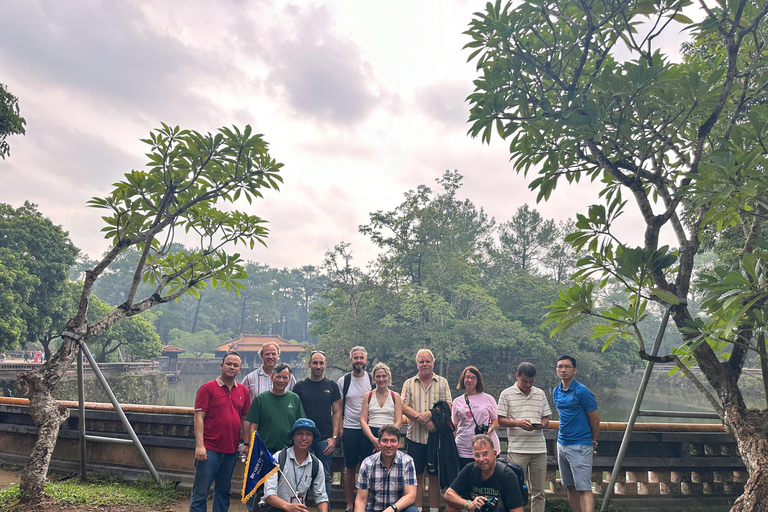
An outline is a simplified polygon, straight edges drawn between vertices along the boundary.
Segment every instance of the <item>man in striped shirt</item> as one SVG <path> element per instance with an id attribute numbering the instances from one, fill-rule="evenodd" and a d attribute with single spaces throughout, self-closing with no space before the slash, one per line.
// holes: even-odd
<path id="1" fill-rule="evenodd" d="M 278 344 L 273 342 L 266 342 L 262 346 L 259 352 L 263 365 L 257 369 L 251 372 L 243 379 L 242 384 L 246 386 L 249 390 L 251 397 L 255 397 L 262 392 L 272 389 L 272 376 L 273 370 L 278 363 L 280 356 L 280 348 Z M 295 378 L 292 373 L 286 390 L 292 391 L 296 383 Z"/>
<path id="2" fill-rule="evenodd" d="M 414 460 L 418 484 L 416 504 L 420 505 L 423 498 L 424 484 L 423 477 L 427 462 L 427 444 L 430 432 L 435 432 L 436 428 L 432 420 L 430 411 L 438 401 L 443 400 L 452 406 L 452 400 L 449 385 L 445 378 L 434 374 L 434 356 L 430 349 L 422 349 L 417 352 L 416 359 L 418 374 L 404 382 L 401 395 L 403 404 L 403 413 L 408 418 L 407 435 L 407 452 Z M 429 492 L 430 512 L 439 512 L 440 488 L 438 475 L 428 474 L 429 482 Z"/>
<path id="3" fill-rule="evenodd" d="M 548 425 L 551 412 L 546 396 L 541 389 L 533 386 L 537 369 L 532 363 L 524 362 L 518 366 L 516 374 L 516 383 L 502 392 L 499 398 L 497 411 L 499 426 L 507 427 L 508 451 L 507 460 L 521 466 L 528 477 L 528 485 L 531 496 L 531 512 L 545 512 L 544 483 L 546 478 L 547 458 L 546 445 L 542 429 Z"/>

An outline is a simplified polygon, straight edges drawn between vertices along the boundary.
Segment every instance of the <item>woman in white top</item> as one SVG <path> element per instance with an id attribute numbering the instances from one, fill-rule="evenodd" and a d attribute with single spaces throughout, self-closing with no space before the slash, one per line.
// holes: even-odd
<path id="1" fill-rule="evenodd" d="M 375 365 L 372 372 L 377 388 L 365 394 L 363 399 L 360 424 L 365 435 L 374 444 L 375 451 L 379 450 L 378 437 L 379 428 L 388 424 L 393 424 L 399 429 L 402 425 L 402 403 L 401 396 L 388 388 L 391 381 L 391 373 L 389 367 L 385 364 L 380 362 Z"/>

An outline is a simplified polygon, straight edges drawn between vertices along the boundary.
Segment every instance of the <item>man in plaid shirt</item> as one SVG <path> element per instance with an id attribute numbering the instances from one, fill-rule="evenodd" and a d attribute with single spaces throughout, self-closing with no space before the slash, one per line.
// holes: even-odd
<path id="1" fill-rule="evenodd" d="M 360 466 L 354 512 L 419 512 L 415 505 L 417 486 L 414 462 L 410 456 L 399 451 L 400 441 L 400 430 L 394 425 L 389 424 L 380 428 L 379 433 L 380 451 L 364 459 Z"/>

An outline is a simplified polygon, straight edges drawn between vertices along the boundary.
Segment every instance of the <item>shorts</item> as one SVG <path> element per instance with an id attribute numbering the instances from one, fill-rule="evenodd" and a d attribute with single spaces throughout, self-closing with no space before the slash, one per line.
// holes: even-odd
<path id="1" fill-rule="evenodd" d="M 424 474 L 427 463 L 427 444 L 423 444 L 407 439 L 407 454 L 413 458 L 415 467 L 415 471 L 417 475 Z"/>
<path id="2" fill-rule="evenodd" d="M 592 484 L 591 479 L 593 456 L 593 445 L 563 445 L 559 443 L 557 445 L 558 465 L 563 485 L 567 487 L 574 486 L 577 491 L 592 491 Z"/>
<path id="3" fill-rule="evenodd" d="M 342 445 L 344 458 L 345 468 L 349 469 L 354 468 L 365 458 L 369 456 L 373 453 L 373 446 L 371 442 L 365 435 L 361 429 L 350 429 L 344 428 L 342 438 Z"/>

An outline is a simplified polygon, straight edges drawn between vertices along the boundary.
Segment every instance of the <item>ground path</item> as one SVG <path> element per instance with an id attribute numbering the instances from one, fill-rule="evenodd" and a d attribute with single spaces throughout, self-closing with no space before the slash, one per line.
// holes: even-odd
<path id="1" fill-rule="evenodd" d="M 46 503 L 39 508 L 31 509 L 28 508 L 24 511 L 57 512 L 148 512 L 188 512 L 189 508 L 189 498 L 183 498 L 174 503 L 166 505 L 160 508 L 143 508 L 134 506 L 110 507 L 108 508 L 85 505 L 62 507 Z M 0 467 L 0 488 L 5 488 L 19 482 L 21 473 L 18 471 L 9 471 Z M 239 497 L 233 496 L 230 507 L 230 512 L 246 512 L 246 506 L 240 502 Z M 212 509 L 211 502 L 209 501 L 208 511 Z M 316 509 L 311 508 L 309 512 L 316 512 Z"/>

